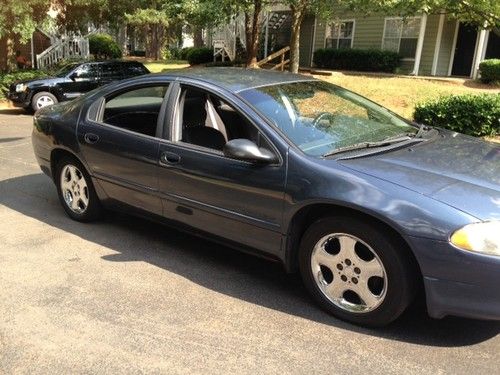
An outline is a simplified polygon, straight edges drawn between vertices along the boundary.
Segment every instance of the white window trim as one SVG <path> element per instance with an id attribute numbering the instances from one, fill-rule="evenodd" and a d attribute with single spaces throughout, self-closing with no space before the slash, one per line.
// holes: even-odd
<path id="1" fill-rule="evenodd" d="M 334 20 L 326 24 L 326 32 L 330 28 L 332 23 L 336 23 L 338 24 L 348 22 L 352 22 L 353 24 L 353 29 L 351 38 L 351 43 L 350 48 L 353 48 L 353 44 L 355 35 L 356 27 L 356 20 L 354 19 L 340 19 L 338 20 Z M 328 33 L 325 32 L 325 34 L 324 47 L 327 48 L 327 45 Z M 339 40 L 340 38 L 337 38 L 337 47 L 336 47 L 338 50 Z M 342 38 L 343 39 L 348 39 L 346 38 Z"/>
<path id="2" fill-rule="evenodd" d="M 385 17 L 384 20 L 384 25 L 382 39 L 381 45 L 381 49 L 384 50 L 384 42 L 386 31 L 387 20 L 395 20 L 393 19 L 401 20 L 416 19 L 420 19 L 420 25 L 422 22 L 422 16 L 414 16 L 412 17 Z M 398 52 L 399 54 L 401 41 L 402 32 L 402 28 L 399 37 L 399 41 L 397 53 Z M 416 58 L 402 58 L 401 60 L 403 61 L 407 61 L 414 62 Z M 417 41 L 420 36 L 420 32 L 419 30 L 419 36 L 417 37 Z"/>

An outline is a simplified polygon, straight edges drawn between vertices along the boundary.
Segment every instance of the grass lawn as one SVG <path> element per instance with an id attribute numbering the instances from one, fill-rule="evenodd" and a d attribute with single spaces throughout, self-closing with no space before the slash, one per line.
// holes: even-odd
<path id="1" fill-rule="evenodd" d="M 138 61 L 142 63 L 149 69 L 151 73 L 159 73 L 165 70 L 180 69 L 188 67 L 189 65 L 187 61 L 181 60 L 153 60 L 144 58 L 134 57 L 129 57 L 128 60 Z"/>
<path id="2" fill-rule="evenodd" d="M 438 98 L 439 96 L 450 95 L 489 93 L 500 93 L 500 88 L 481 84 L 470 80 L 457 79 L 437 81 L 422 79 L 402 77 L 386 77 L 367 75 L 362 75 L 343 73 L 335 73 L 331 76 L 318 76 L 316 77 L 338 85 L 356 92 L 376 102 L 381 104 L 406 118 L 411 119 L 416 104 L 429 99 Z"/>

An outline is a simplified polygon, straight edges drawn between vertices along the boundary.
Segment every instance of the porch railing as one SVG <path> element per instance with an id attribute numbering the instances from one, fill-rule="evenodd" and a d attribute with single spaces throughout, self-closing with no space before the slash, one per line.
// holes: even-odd
<path id="1" fill-rule="evenodd" d="M 274 52 L 265 58 L 257 62 L 257 66 L 262 68 L 266 68 L 272 70 L 279 70 L 283 71 L 290 61 L 286 56 L 287 52 L 290 52 L 290 48 L 291 47 L 287 46 L 278 51 Z M 276 59 L 280 59 L 278 63 L 273 63 L 271 62 Z"/>
<path id="2" fill-rule="evenodd" d="M 80 58 L 85 59 L 89 57 L 89 45 L 88 38 L 82 37 L 69 37 L 65 36 L 58 40 L 54 40 L 52 45 L 41 53 L 36 56 L 38 70 L 39 69 L 49 68 L 54 66 L 62 60 L 67 59 Z"/>

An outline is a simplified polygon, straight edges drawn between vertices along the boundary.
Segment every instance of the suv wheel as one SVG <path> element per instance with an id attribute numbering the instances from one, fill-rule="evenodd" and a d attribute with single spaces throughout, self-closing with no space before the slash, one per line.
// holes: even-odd
<path id="1" fill-rule="evenodd" d="M 58 103 L 58 101 L 56 97 L 52 94 L 48 92 L 39 92 L 33 96 L 31 104 L 32 109 L 35 111 L 44 107 Z"/>

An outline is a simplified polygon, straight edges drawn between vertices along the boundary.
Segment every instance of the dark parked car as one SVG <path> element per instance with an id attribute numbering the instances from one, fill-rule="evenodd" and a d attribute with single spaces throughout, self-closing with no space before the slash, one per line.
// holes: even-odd
<path id="1" fill-rule="evenodd" d="M 102 85 L 108 84 L 112 82 L 149 73 L 148 69 L 142 64 L 138 62 L 126 61 L 106 61 L 102 62 L 97 62 L 75 63 L 64 66 L 54 77 L 50 77 L 19 82 L 12 84 L 9 89 L 8 97 L 13 103 L 16 106 L 35 111 L 43 107 L 64 101 L 73 99 Z"/>
<path id="2" fill-rule="evenodd" d="M 409 305 L 419 289 L 424 287 L 429 315 L 439 318 L 449 314 L 478 318 L 500 319 L 500 146 L 450 131 L 410 123 L 384 108 L 348 90 L 306 76 L 228 68 L 183 71 L 165 75 L 151 75 L 110 85 L 69 103 L 44 108 L 34 116 L 33 148 L 42 170 L 54 180 L 63 207 L 70 217 L 81 222 L 97 219 L 105 208 L 122 209 L 180 226 L 199 235 L 210 237 L 243 251 L 247 251 L 282 262 L 288 272 L 299 270 L 310 293 L 325 310 L 340 318 L 363 325 L 385 325 L 398 317 Z"/>

